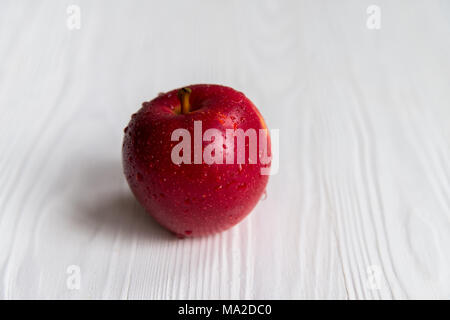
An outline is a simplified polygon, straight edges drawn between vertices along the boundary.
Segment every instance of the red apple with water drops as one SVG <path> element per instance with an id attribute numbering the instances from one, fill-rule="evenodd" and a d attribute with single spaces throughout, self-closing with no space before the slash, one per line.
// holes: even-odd
<path id="1" fill-rule="evenodd" d="M 125 131 L 122 154 L 124 172 L 130 188 L 139 202 L 157 222 L 180 237 L 200 236 L 223 231 L 235 225 L 247 216 L 259 201 L 265 191 L 269 176 L 261 172 L 270 168 L 270 161 L 250 161 L 250 138 L 245 139 L 245 164 L 236 160 L 240 150 L 238 143 L 226 139 L 227 129 L 246 131 L 252 129 L 264 136 L 258 135 L 257 152 L 259 157 L 263 151 L 271 158 L 270 137 L 264 120 L 257 108 L 244 94 L 226 86 L 201 84 L 189 86 L 162 94 L 148 102 L 144 102 L 141 109 L 133 115 Z M 214 128 L 223 135 L 223 163 L 206 163 L 205 159 L 194 161 L 195 142 L 202 153 L 208 145 L 220 142 L 216 137 L 208 141 L 202 140 L 198 145 L 198 133 L 194 132 L 194 123 L 198 124 L 201 120 L 202 134 L 208 129 Z M 181 139 L 173 141 L 172 133 L 179 128 L 189 131 L 192 141 L 188 142 L 192 149 L 191 163 L 175 163 L 172 156 L 174 148 L 180 143 Z M 260 138 L 267 139 L 266 149 L 261 151 Z M 226 159 L 230 153 L 234 156 L 231 164 Z M 182 150 L 179 156 L 186 156 L 186 150 Z"/>

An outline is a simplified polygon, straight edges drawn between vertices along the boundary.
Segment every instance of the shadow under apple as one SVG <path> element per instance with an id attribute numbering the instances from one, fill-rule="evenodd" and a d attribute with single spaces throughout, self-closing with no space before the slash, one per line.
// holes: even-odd
<path id="1" fill-rule="evenodd" d="M 78 188 L 76 203 L 77 211 L 79 214 L 77 221 L 84 227 L 103 234 L 114 237 L 119 233 L 121 237 L 131 238 L 136 237 L 139 239 L 150 239 L 153 241 L 176 241 L 176 237 L 158 224 L 144 209 L 137 201 L 126 183 L 122 170 L 122 166 L 120 162 L 103 162 L 95 161 L 83 169 L 78 181 L 84 187 Z"/>

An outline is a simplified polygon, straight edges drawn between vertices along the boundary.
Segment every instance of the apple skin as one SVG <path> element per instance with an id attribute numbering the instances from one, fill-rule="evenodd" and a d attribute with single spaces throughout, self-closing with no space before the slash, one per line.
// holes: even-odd
<path id="1" fill-rule="evenodd" d="M 124 173 L 131 189 L 137 199 L 157 222 L 180 237 L 201 236 L 223 231 L 235 225 L 248 215 L 258 202 L 265 191 L 269 175 L 261 175 L 261 168 L 269 168 L 270 164 L 261 164 L 259 158 L 256 164 L 249 164 L 247 158 L 244 164 L 237 164 L 236 157 L 237 143 L 233 144 L 235 160 L 233 164 L 225 164 L 227 149 L 224 149 L 224 164 L 194 164 L 193 147 L 191 153 L 192 163 L 176 165 L 171 158 L 172 148 L 180 142 L 171 140 L 172 131 L 179 128 L 187 129 L 191 135 L 191 146 L 194 139 L 194 121 L 202 120 L 202 135 L 208 128 L 217 128 L 225 136 L 226 129 L 246 129 L 253 128 L 258 133 L 260 129 L 267 129 L 265 122 L 255 105 L 242 93 L 226 86 L 201 84 L 188 86 L 192 91 L 189 98 L 191 108 L 189 113 L 182 114 L 180 102 L 177 95 L 178 89 L 160 95 L 152 101 L 143 103 L 141 109 L 133 115 L 125 131 L 122 154 Z M 267 130 L 267 154 L 271 156 L 270 136 Z M 203 147 L 213 142 L 203 141 Z M 248 156 L 248 142 L 246 138 L 246 153 Z"/>

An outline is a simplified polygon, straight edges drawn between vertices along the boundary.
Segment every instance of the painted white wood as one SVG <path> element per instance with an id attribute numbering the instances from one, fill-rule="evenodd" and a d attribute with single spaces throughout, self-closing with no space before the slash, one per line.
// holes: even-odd
<path id="1" fill-rule="evenodd" d="M 139 299 L 221 298 L 354 299 L 450 298 L 450 5 L 447 1 L 148 1 L 1 1 L 0 11 L 0 299 L 38 298 Z M 229 85 L 246 93 L 260 109 L 270 127 L 280 129 L 280 172 L 270 178 L 267 197 L 242 224 L 217 236 L 181 241 L 167 234 L 148 217 L 132 197 L 123 176 L 120 161 L 123 130 L 133 112 L 159 92 L 194 83 L 217 83 Z M 366 8 L 373 3 L 381 8 L 381 30 L 368 30 Z M 73 3 L 81 8 L 81 29 L 68 30 L 66 8 Z M 67 267 L 80 266 L 81 289 L 69 291 Z"/>

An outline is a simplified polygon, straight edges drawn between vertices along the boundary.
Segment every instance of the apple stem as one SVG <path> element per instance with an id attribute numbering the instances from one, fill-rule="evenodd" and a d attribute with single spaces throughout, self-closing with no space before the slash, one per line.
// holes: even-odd
<path id="1" fill-rule="evenodd" d="M 189 113 L 190 109 L 189 97 L 192 91 L 190 88 L 184 87 L 178 91 L 178 97 L 180 101 L 181 105 L 181 114 L 185 114 Z"/>

